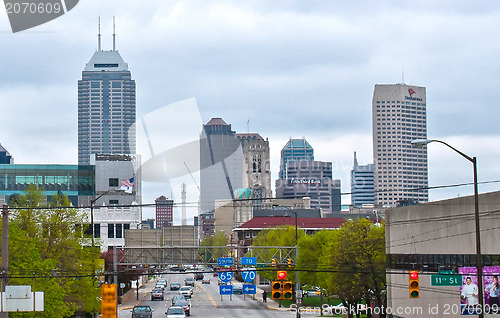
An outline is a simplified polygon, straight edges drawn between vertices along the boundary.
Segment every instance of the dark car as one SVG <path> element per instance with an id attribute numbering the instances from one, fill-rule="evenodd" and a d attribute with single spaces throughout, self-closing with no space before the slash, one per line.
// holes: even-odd
<path id="1" fill-rule="evenodd" d="M 194 278 L 196 281 L 201 280 L 203 280 L 204 276 L 204 274 L 202 273 L 195 273 Z"/>
<path id="2" fill-rule="evenodd" d="M 174 282 L 170 284 L 170 290 L 174 291 L 175 290 L 179 290 L 181 286 L 180 283 L 176 282 Z"/>
<path id="3" fill-rule="evenodd" d="M 151 293 L 151 299 L 152 301 L 157 299 L 162 300 L 164 300 L 164 294 L 163 289 L 153 289 Z"/>
<path id="4" fill-rule="evenodd" d="M 132 318 L 152 318 L 153 309 L 149 306 L 135 306 L 132 310 Z"/>

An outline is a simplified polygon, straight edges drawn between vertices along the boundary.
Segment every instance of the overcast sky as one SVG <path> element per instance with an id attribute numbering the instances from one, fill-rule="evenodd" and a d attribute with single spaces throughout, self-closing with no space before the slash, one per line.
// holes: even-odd
<path id="1" fill-rule="evenodd" d="M 116 16 L 117 49 L 128 64 L 137 85 L 137 113 L 140 118 L 171 104 L 195 97 L 199 113 L 192 119 L 206 123 L 211 117 L 221 117 L 238 132 L 257 132 L 270 141 L 273 180 L 278 176 L 280 150 L 290 138 L 306 138 L 315 150 L 315 159 L 334 162 L 334 178 L 341 179 L 343 193 L 350 190 L 349 174 L 353 163 L 353 152 L 357 151 L 359 164 L 372 163 L 371 104 L 374 84 L 404 83 L 427 87 L 428 137 L 446 141 L 469 155 L 478 157 L 479 182 L 500 180 L 500 128 L 497 109 L 500 98 L 500 42 L 498 38 L 500 3 L 493 1 L 292 1 L 229 1 L 191 0 L 176 1 L 84 0 L 63 16 L 33 29 L 13 34 L 5 10 L 0 15 L 0 103 L 1 107 L 0 142 L 15 158 L 15 163 L 77 163 L 77 82 L 85 65 L 97 48 L 97 17 L 101 16 L 103 50 L 112 49 L 112 17 Z M 439 144 L 430 144 L 429 149 L 429 186 L 446 185 L 472 181 L 472 165 L 457 154 Z M 162 193 L 180 202 L 180 187 L 150 187 L 145 184 L 144 203 L 150 203 Z M 472 186 L 430 191 L 430 199 L 434 200 L 472 194 Z M 188 201 L 198 200 L 198 192 L 192 182 L 188 187 Z M 480 186 L 480 192 L 499 190 L 500 183 Z M 350 196 L 343 196 L 343 203 L 350 203 Z M 199 135 L 201 127 L 192 134 Z"/>

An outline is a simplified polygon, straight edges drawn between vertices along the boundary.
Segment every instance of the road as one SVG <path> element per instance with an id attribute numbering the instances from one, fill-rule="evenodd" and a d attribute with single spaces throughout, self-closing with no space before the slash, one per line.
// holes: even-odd
<path id="1" fill-rule="evenodd" d="M 255 298 L 260 297 L 260 292 L 253 299 L 252 295 L 245 295 L 219 296 L 218 277 L 213 277 L 213 273 L 206 273 L 205 276 L 210 278 L 211 284 L 201 284 L 201 280 L 196 282 L 193 296 L 191 300 L 191 317 L 227 318 L 236 317 L 254 318 L 267 317 L 294 317 L 296 314 L 288 311 L 281 311 L 269 309 L 266 304 L 259 301 Z M 176 291 L 170 291 L 168 287 L 165 291 L 165 301 L 151 301 L 150 297 L 150 293 L 157 279 L 154 279 L 147 284 L 145 288 L 141 288 L 139 294 L 139 301 L 134 298 L 129 307 L 124 306 L 118 313 L 118 318 L 127 318 L 131 317 L 130 306 L 138 304 L 151 306 L 154 309 L 153 318 L 165 317 L 165 313 L 173 297 L 179 293 Z M 169 273 L 164 276 L 168 282 L 168 286 L 173 282 L 178 282 L 184 286 L 184 279 L 188 277 L 193 277 L 193 274 L 179 273 Z"/>

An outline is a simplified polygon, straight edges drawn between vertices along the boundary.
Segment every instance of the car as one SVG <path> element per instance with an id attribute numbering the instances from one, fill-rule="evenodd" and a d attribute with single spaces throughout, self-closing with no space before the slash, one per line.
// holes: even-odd
<path id="1" fill-rule="evenodd" d="M 151 293 L 151 299 L 152 301 L 157 299 L 162 300 L 164 300 L 164 294 L 163 289 L 153 289 Z"/>
<path id="2" fill-rule="evenodd" d="M 179 306 L 172 306 L 170 307 L 169 307 L 166 313 L 165 312 L 167 318 L 178 318 L 187 317 L 183 308 Z"/>
<path id="3" fill-rule="evenodd" d="M 189 286 L 182 286 L 179 290 L 180 295 L 182 295 L 186 297 L 187 298 L 191 298 L 191 297 L 193 293 L 192 288 Z"/>
<path id="4" fill-rule="evenodd" d="M 201 273 L 197 272 L 199 273 L 195 273 L 194 278 L 196 281 L 201 280 L 203 280 L 204 276 L 204 275 L 205 274 Z"/>
<path id="5" fill-rule="evenodd" d="M 213 274 L 214 277 L 217 277 L 218 276 L 218 272 L 216 271 L 214 271 Z"/>
<path id="6" fill-rule="evenodd" d="M 228 283 L 221 281 L 219 278 L 218 283 L 218 285 L 225 285 Z"/>
<path id="7" fill-rule="evenodd" d="M 233 294 L 243 294 L 243 286 L 241 285 L 234 285 L 233 288 Z"/>
<path id="8" fill-rule="evenodd" d="M 172 299 L 172 305 L 174 305 L 176 301 L 182 300 L 186 300 L 186 297 L 184 295 L 178 294 L 180 295 L 175 295 Z"/>
<path id="9" fill-rule="evenodd" d="M 165 285 L 157 283 L 154 288 L 155 289 L 159 289 L 164 290 L 165 286 Z"/>
<path id="10" fill-rule="evenodd" d="M 186 270 L 184 266 L 174 266 L 170 268 L 171 271 L 184 272 L 186 271 L 184 270 Z"/>
<path id="11" fill-rule="evenodd" d="M 202 284 L 210 284 L 211 282 L 210 278 L 208 277 L 204 277 L 202 280 Z"/>
<path id="12" fill-rule="evenodd" d="M 171 291 L 178 290 L 179 290 L 181 286 L 180 283 L 176 282 L 174 282 L 170 284 L 170 289 Z"/>
<path id="13" fill-rule="evenodd" d="M 144 306 L 140 305 L 142 306 L 136 306 L 131 310 L 132 314 L 132 318 L 152 318 L 153 309 L 149 306 Z"/>
<path id="14" fill-rule="evenodd" d="M 186 278 L 185 281 L 184 280 L 186 286 L 194 286 L 195 282 L 196 281 L 192 278 Z"/>
<path id="15" fill-rule="evenodd" d="M 175 306 L 179 306 L 182 307 L 185 312 L 186 316 L 190 316 L 190 313 L 191 305 L 190 301 L 186 300 L 180 300 L 174 303 Z"/>
<path id="16" fill-rule="evenodd" d="M 167 280 L 164 278 L 160 278 L 157 282 L 156 284 L 162 284 L 166 286 L 168 285 Z"/>

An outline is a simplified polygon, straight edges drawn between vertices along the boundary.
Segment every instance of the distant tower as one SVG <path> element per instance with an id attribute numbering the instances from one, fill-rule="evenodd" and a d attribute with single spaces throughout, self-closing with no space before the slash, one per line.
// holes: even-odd
<path id="1" fill-rule="evenodd" d="M 90 155 L 98 153 L 105 154 L 136 154 L 136 133 L 135 129 L 136 113 L 136 85 L 126 64 L 116 49 L 115 42 L 114 19 L 113 20 L 113 50 L 107 51 L 101 50 L 100 20 L 99 22 L 98 49 L 87 64 L 82 74 L 82 79 L 78 81 L 78 163 L 82 165 L 90 165 Z"/>
<path id="2" fill-rule="evenodd" d="M 351 205 L 355 206 L 360 207 L 364 204 L 374 204 L 374 164 L 359 165 L 356 157 L 356 152 L 354 152 L 354 163 L 353 168 L 351 171 Z"/>
<path id="3" fill-rule="evenodd" d="M 182 212 L 181 219 L 182 225 L 187 225 L 187 221 L 186 204 L 186 185 L 184 182 L 182 185 L 181 200 L 182 198 Z"/>
<path id="4" fill-rule="evenodd" d="M 401 201 L 407 201 L 424 202 L 428 201 L 428 171 L 427 148 L 417 149 L 412 147 L 410 143 L 415 139 L 427 139 L 426 112 L 426 88 L 401 84 L 389 84 L 375 85 L 372 104 L 373 135 L 373 160 L 375 168 L 375 203 L 387 206 L 395 206 Z"/>
<path id="5" fill-rule="evenodd" d="M 14 163 L 14 159 L 8 151 L 0 144 L 0 164 L 12 164 Z"/>
<path id="6" fill-rule="evenodd" d="M 288 162 L 309 161 L 314 161 L 314 150 L 308 142 L 304 139 L 290 139 L 281 151 L 281 158 L 279 175 L 279 179 L 287 179 L 287 166 Z"/>

